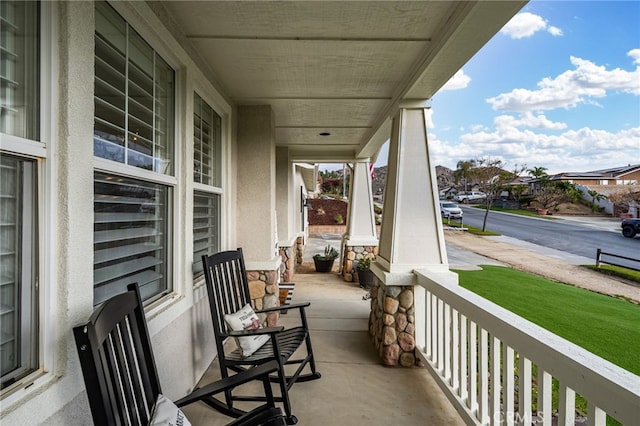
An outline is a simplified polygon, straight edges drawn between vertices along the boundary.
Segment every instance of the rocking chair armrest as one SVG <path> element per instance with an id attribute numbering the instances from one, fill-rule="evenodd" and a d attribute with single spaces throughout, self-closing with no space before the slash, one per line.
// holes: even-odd
<path id="1" fill-rule="evenodd" d="M 205 397 L 217 394 L 236 387 L 250 381 L 263 379 L 278 370 L 278 365 L 276 361 L 271 361 L 266 363 L 236 374 L 232 376 L 218 380 L 195 390 L 190 394 L 174 402 L 179 408 L 201 400 Z"/>
<path id="2" fill-rule="evenodd" d="M 249 336 L 269 334 L 270 335 L 276 334 L 282 332 L 285 328 L 282 326 L 277 326 L 275 327 L 265 327 L 257 329 L 247 330 L 235 330 L 229 331 L 222 337 L 245 337 Z"/>
<path id="3" fill-rule="evenodd" d="M 304 303 L 287 304 L 255 311 L 257 313 L 262 313 L 275 312 L 284 310 L 295 309 L 303 309 L 310 306 L 310 302 L 302 302 Z"/>

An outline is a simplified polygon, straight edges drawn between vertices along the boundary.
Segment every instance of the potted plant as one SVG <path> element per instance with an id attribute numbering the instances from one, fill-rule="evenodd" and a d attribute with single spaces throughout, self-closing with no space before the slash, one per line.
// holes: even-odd
<path id="1" fill-rule="evenodd" d="M 339 254 L 337 250 L 331 246 L 327 245 L 324 250 L 324 254 L 315 254 L 313 257 L 315 268 L 317 272 L 330 272 L 332 269 L 334 261 L 338 256 Z"/>
<path id="2" fill-rule="evenodd" d="M 357 271 L 358 279 L 360 287 L 367 289 L 371 288 L 373 286 L 374 276 L 373 272 L 370 270 L 370 266 L 372 258 L 370 257 L 364 257 L 359 259 L 357 263 Z"/>

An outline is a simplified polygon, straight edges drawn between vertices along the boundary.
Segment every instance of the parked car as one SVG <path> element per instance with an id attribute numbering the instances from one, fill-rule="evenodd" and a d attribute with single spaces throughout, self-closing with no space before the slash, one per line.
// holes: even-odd
<path id="1" fill-rule="evenodd" d="M 633 238 L 636 234 L 640 233 L 640 218 L 631 218 L 627 219 L 624 219 L 621 224 L 622 230 L 622 236 L 629 238 Z"/>
<path id="2" fill-rule="evenodd" d="M 454 201 L 458 202 L 467 203 L 480 202 L 486 200 L 486 194 L 482 192 L 471 191 L 473 192 L 460 192 L 454 196 Z"/>
<path id="3" fill-rule="evenodd" d="M 440 206 L 441 214 L 443 218 L 452 219 L 450 218 L 457 219 L 462 219 L 463 215 L 462 211 L 458 205 L 452 202 L 444 201 L 440 201 Z"/>

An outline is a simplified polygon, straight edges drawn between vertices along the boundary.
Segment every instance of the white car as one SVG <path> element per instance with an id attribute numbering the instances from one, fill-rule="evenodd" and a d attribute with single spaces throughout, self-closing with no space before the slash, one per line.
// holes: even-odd
<path id="1" fill-rule="evenodd" d="M 459 202 L 465 203 L 474 202 L 480 202 L 486 200 L 486 194 L 482 192 L 477 192 L 473 191 L 471 192 L 463 192 L 459 193 L 454 196 L 454 201 Z"/>
<path id="2" fill-rule="evenodd" d="M 452 219 L 462 219 L 463 215 L 462 211 L 458 205 L 452 202 L 444 201 L 440 201 L 440 207 L 441 213 L 443 218 Z"/>

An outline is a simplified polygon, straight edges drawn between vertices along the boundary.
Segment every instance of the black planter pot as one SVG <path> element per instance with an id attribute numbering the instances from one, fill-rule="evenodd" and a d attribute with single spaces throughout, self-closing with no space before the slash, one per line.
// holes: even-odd
<path id="1" fill-rule="evenodd" d="M 314 262 L 316 271 L 319 272 L 331 272 L 333 265 L 335 259 L 327 259 L 329 260 L 321 259 L 315 259 L 314 257 Z"/>
<path id="2" fill-rule="evenodd" d="M 359 285 L 364 288 L 368 289 L 372 287 L 374 282 L 374 275 L 372 271 L 368 269 L 367 270 L 359 269 L 357 270 Z"/>

